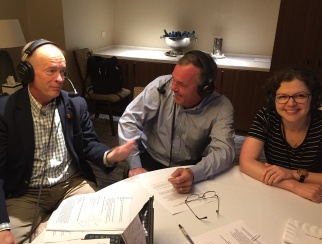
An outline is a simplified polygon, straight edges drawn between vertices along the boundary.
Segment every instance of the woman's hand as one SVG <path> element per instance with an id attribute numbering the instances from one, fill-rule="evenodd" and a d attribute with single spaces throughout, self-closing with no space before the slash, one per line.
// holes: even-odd
<path id="1" fill-rule="evenodd" d="M 318 184 L 310 183 L 304 183 L 296 182 L 294 186 L 294 193 L 302 197 L 312 201 L 316 203 L 321 203 L 322 201 L 322 186 Z"/>
<path id="2" fill-rule="evenodd" d="M 265 170 L 263 171 L 262 182 L 263 182 L 268 185 L 273 185 L 283 180 L 289 179 L 293 179 L 293 171 L 282 167 L 265 163 Z"/>

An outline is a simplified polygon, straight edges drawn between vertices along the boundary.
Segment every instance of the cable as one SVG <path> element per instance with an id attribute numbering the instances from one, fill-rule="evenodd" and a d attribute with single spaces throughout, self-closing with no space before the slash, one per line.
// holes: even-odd
<path id="1" fill-rule="evenodd" d="M 56 101 L 55 99 L 55 104 L 51 122 L 51 126 L 49 136 L 45 153 L 45 164 L 43 169 L 41 178 L 41 182 L 38 194 L 36 206 L 34 215 L 30 230 L 29 241 L 30 244 L 31 242 L 32 235 L 36 228 L 35 227 L 36 218 L 38 214 L 39 207 L 41 194 L 43 186 L 45 175 L 46 168 L 48 163 L 48 153 L 51 139 L 53 130 L 53 127 L 56 109 Z M 28 238 L 29 237 L 25 238 L 28 239 Z"/>
<path id="2" fill-rule="evenodd" d="M 171 167 L 172 161 L 172 154 L 173 144 L 174 128 L 175 124 L 176 108 L 176 103 L 174 103 L 174 109 L 172 121 L 171 133 L 171 137 L 170 152 L 169 167 Z"/>

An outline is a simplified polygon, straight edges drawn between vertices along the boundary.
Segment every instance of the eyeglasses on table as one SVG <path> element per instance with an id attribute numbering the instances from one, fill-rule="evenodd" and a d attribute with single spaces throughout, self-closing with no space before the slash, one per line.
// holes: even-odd
<path id="1" fill-rule="evenodd" d="M 192 194 L 188 195 L 185 201 L 185 203 L 193 214 L 196 215 L 194 216 L 200 220 L 207 219 L 207 216 L 202 217 L 198 217 L 196 214 L 189 205 L 190 202 L 196 201 L 202 199 L 207 200 L 205 199 L 213 198 L 217 198 L 217 209 L 216 211 L 218 215 L 219 213 L 219 198 L 215 191 L 207 191 L 201 195 L 197 194 Z"/>

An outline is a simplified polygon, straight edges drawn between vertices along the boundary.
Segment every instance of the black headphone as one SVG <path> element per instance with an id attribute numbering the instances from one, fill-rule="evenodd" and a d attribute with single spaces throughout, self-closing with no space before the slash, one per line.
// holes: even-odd
<path id="1" fill-rule="evenodd" d="M 192 54 L 196 56 L 200 63 L 206 74 L 206 78 L 205 80 L 201 80 L 199 84 L 198 85 L 198 93 L 201 97 L 205 97 L 211 94 L 215 89 L 215 85 L 213 81 L 213 78 L 215 74 L 216 70 L 215 70 L 217 67 L 215 61 L 213 66 L 209 59 L 212 57 L 208 57 L 204 52 L 196 50 L 188 51 L 188 52 L 184 54 Z"/>
<path id="2" fill-rule="evenodd" d="M 22 59 L 20 63 L 18 64 L 17 68 L 17 72 L 23 83 L 26 84 L 33 82 L 34 78 L 34 70 L 31 64 L 27 61 L 24 60 L 29 56 L 31 56 L 34 51 L 35 50 L 39 47 L 46 44 L 52 44 L 58 47 L 58 45 L 50 41 L 44 39 L 40 39 L 31 43 L 31 45 L 25 50 L 23 56 L 22 54 Z"/>

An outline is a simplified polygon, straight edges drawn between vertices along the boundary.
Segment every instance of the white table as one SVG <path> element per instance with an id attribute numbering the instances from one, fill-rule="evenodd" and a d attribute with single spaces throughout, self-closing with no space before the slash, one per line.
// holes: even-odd
<path id="1" fill-rule="evenodd" d="M 154 243 L 158 244 L 179 243 L 184 243 L 186 240 L 178 228 L 178 224 L 182 224 L 193 240 L 193 237 L 220 227 L 227 225 L 240 219 L 244 221 L 248 227 L 260 234 L 267 243 L 276 244 L 283 244 L 282 237 L 289 217 L 291 218 L 319 226 L 321 226 L 322 220 L 322 204 L 317 204 L 284 190 L 266 185 L 247 176 L 241 173 L 238 166 L 234 167 L 213 179 L 198 183 L 205 188 L 215 190 L 220 198 L 220 214 L 218 217 L 215 211 L 217 206 L 215 201 L 193 209 L 200 216 L 208 215 L 206 220 L 198 220 L 189 210 L 175 215 L 170 214 L 168 210 L 161 205 L 155 197 L 154 203 Z M 140 183 L 136 181 L 136 176 L 116 183 L 101 191 L 108 190 L 112 188 L 118 188 L 118 191 L 131 191 L 133 196 L 132 207 L 133 213 L 137 213 L 150 196 L 150 194 Z M 158 170 L 144 174 L 147 176 L 153 174 L 158 174 Z M 41 242 L 41 234 L 34 242 Z M 166 170 L 172 171 L 175 169 L 171 168 Z"/>

